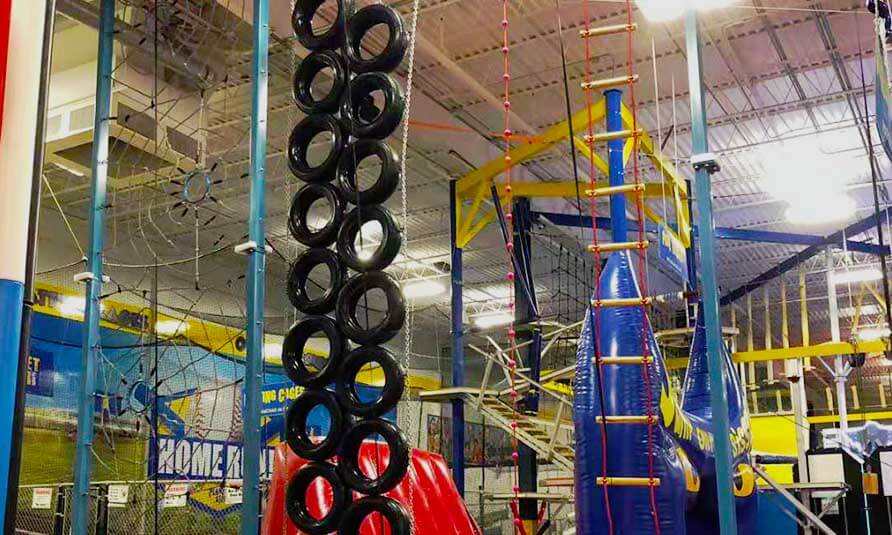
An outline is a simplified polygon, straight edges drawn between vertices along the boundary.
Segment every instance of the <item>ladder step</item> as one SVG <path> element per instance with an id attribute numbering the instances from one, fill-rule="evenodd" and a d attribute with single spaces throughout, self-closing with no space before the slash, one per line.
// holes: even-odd
<path id="1" fill-rule="evenodd" d="M 604 253 L 629 250 L 644 250 L 649 246 L 649 242 L 646 240 L 642 241 L 622 242 L 612 243 L 608 243 L 593 245 L 589 245 L 588 248 L 589 252 L 596 253 Z"/>
<path id="2" fill-rule="evenodd" d="M 586 194 L 590 197 L 603 197 L 612 195 L 643 192 L 645 190 L 645 186 L 642 182 L 637 184 L 625 184 L 618 186 L 613 186 L 591 189 L 586 190 Z"/>
<path id="3" fill-rule="evenodd" d="M 650 356 L 646 357 L 639 356 L 637 357 L 602 357 L 600 361 L 602 365 L 637 365 L 650 364 L 654 362 L 654 358 Z"/>
<path id="4" fill-rule="evenodd" d="M 592 135 L 585 135 L 584 139 L 587 143 L 592 144 L 598 142 L 606 142 L 616 140 L 628 139 L 633 137 L 640 136 L 643 130 L 617 130 L 619 131 L 607 132 L 603 132 Z"/>
<path id="5" fill-rule="evenodd" d="M 603 36 L 626 32 L 631 32 L 636 31 L 638 27 L 637 23 L 633 23 L 631 24 L 620 24 L 600 27 L 580 30 L 580 36 L 583 38 L 587 38 Z"/>
<path id="6" fill-rule="evenodd" d="M 634 416 L 631 415 L 627 416 L 606 416 L 606 424 L 640 424 L 644 425 L 657 423 L 657 419 L 656 416 Z M 600 416 L 596 417 L 596 422 L 600 424 L 605 420 Z"/>
<path id="7" fill-rule="evenodd" d="M 652 482 L 649 478 L 625 477 L 597 477 L 597 484 L 600 486 L 604 485 L 622 487 L 639 487 L 660 486 L 660 478 L 654 478 Z"/>
<path id="8" fill-rule="evenodd" d="M 629 298 L 611 299 L 591 300 L 591 306 L 596 307 L 608 308 L 619 307 L 649 306 L 653 303 L 653 299 L 650 297 L 645 298 Z"/>
<path id="9" fill-rule="evenodd" d="M 594 91 L 601 90 L 623 86 L 638 82 L 639 78 L 637 74 L 635 75 L 629 75 L 582 82 L 580 85 L 583 90 L 590 90 Z"/>

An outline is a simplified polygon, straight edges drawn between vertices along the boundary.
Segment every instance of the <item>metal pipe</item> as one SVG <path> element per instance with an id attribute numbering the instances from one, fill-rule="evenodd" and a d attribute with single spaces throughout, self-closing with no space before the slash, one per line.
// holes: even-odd
<path id="1" fill-rule="evenodd" d="M 460 387 L 464 385 L 464 367 L 463 297 L 462 293 L 463 281 L 462 263 L 463 257 L 463 250 L 457 246 L 457 220 L 460 207 L 457 201 L 456 182 L 450 181 L 450 221 L 451 243 L 451 309 L 452 331 L 452 387 Z M 460 494 L 464 496 L 465 487 L 464 466 L 464 407 L 462 399 L 451 399 L 453 424 L 452 431 L 453 461 L 452 465 L 453 479 Z"/>
<path id="2" fill-rule="evenodd" d="M 847 402 L 846 383 L 847 373 L 845 369 L 845 361 L 843 355 L 835 355 L 833 373 L 835 381 L 837 400 L 837 408 L 840 420 L 839 425 L 840 443 L 846 443 L 848 435 Z M 828 302 L 829 308 L 828 312 L 831 331 L 831 342 L 840 342 L 840 331 L 838 305 L 838 300 L 834 278 L 834 267 L 833 248 L 829 246 L 826 249 L 826 281 L 828 289 Z"/>
<path id="3" fill-rule="evenodd" d="M 90 237 L 89 241 L 83 329 L 82 361 L 78 405 L 78 423 L 74 474 L 72 534 L 77 535 L 86 535 L 90 519 L 90 483 L 92 463 L 92 444 L 94 433 L 94 401 L 96 370 L 100 347 L 100 299 L 102 292 L 103 275 L 102 270 L 108 173 L 109 133 L 114 45 L 115 0 L 100 0 L 98 57 L 91 186 L 91 209 L 89 215 Z"/>
<path id="4" fill-rule="evenodd" d="M 701 166 L 696 169 L 695 185 L 700 238 L 699 243 L 701 255 L 702 283 L 701 295 L 705 321 L 710 382 L 714 385 L 724 385 L 722 356 L 721 352 L 722 338 L 719 310 L 719 300 L 715 261 L 716 255 L 714 221 L 712 211 L 711 177 L 707 169 Z M 713 422 L 720 534 L 725 535 L 736 535 L 737 531 L 731 460 L 730 429 L 726 388 L 711 388 L 710 393 Z M 694 155 L 708 154 L 707 121 L 702 74 L 702 57 L 696 11 L 690 8 L 686 14 L 686 43 L 687 47 L 689 83 L 691 98 L 693 150 Z"/>
<path id="5" fill-rule="evenodd" d="M 261 426 L 261 392 L 263 380 L 263 362 L 266 250 L 265 227 L 265 202 L 268 102 L 269 0 L 254 0 L 253 7 L 252 112 L 251 127 L 250 168 L 251 176 L 249 226 L 249 240 L 255 244 L 253 249 L 249 251 L 247 281 L 247 348 L 245 378 L 245 406 L 243 410 L 243 495 L 241 529 L 242 535 L 257 535 L 261 511 L 260 504 L 260 460 L 262 431 Z"/>
<path id="6" fill-rule="evenodd" d="M 12 433 L 7 489 L 19 489 L 23 436 L 26 381 L 30 346 L 31 320 L 32 322 L 35 269 L 37 253 L 37 235 L 42 187 L 42 176 L 45 154 L 44 142 L 46 126 L 48 91 L 51 67 L 55 18 L 56 0 L 45 0 L 40 80 L 37 98 L 37 112 L 31 182 L 30 206 L 27 233 L 27 245 L 25 261 L 24 285 L 21 334 L 18 359 L 18 371 Z M 18 506 L 18 493 L 7 490 L 4 518 L 4 533 L 14 533 Z"/>

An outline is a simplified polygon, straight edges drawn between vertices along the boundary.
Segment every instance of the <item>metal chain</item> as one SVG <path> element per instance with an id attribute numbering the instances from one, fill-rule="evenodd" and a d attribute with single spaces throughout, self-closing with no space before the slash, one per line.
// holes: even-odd
<path id="1" fill-rule="evenodd" d="M 401 212 L 403 239 L 403 246 L 408 251 L 409 239 L 409 218 L 407 184 L 407 160 L 409 129 L 409 122 L 412 98 L 418 16 L 420 8 L 420 0 L 414 0 L 412 6 L 411 31 L 408 55 L 408 65 L 406 81 L 406 103 L 403 119 L 403 125 L 400 154 L 400 173 Z M 403 395 L 403 410 L 397 412 L 405 415 L 399 419 L 405 424 L 400 426 L 406 430 L 411 455 L 412 441 L 412 426 L 410 410 L 408 403 L 411 397 L 411 386 L 409 378 L 411 367 L 411 353 L 413 342 L 414 320 L 414 304 L 410 299 L 407 311 L 407 319 L 404 331 L 404 364 L 407 376 L 406 385 Z M 411 483 L 407 490 L 407 496 L 411 533 L 416 533 L 414 513 L 413 490 Z M 418 427 L 422 424 L 419 418 Z"/>

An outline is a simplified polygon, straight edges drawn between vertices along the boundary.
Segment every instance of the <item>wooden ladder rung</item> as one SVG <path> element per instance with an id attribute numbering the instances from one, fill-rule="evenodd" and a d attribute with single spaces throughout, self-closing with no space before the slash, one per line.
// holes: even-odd
<path id="1" fill-rule="evenodd" d="M 596 422 L 600 424 L 602 423 L 611 424 L 640 424 L 645 425 L 657 423 L 657 418 L 654 416 L 646 416 L 628 415 L 626 416 L 606 416 L 606 421 L 600 416 L 596 416 Z"/>
<path id="2" fill-rule="evenodd" d="M 617 140 L 627 139 L 641 135 L 642 130 L 621 130 L 610 132 L 603 132 L 592 135 L 585 135 L 584 139 L 587 143 L 591 144 L 599 142 L 605 142 Z"/>
<path id="3" fill-rule="evenodd" d="M 645 298 L 627 298 L 611 299 L 591 300 L 591 306 L 596 307 L 608 308 L 615 307 L 623 307 L 648 306 L 652 304 L 654 300 L 650 297 Z"/>
<path id="4" fill-rule="evenodd" d="M 632 84 L 638 82 L 639 76 L 635 74 L 589 81 L 583 82 L 580 84 L 582 89 L 595 91 L 608 89 Z"/>
<path id="5" fill-rule="evenodd" d="M 649 242 L 645 240 L 643 241 L 622 242 L 610 243 L 606 243 L 594 245 L 589 245 L 588 248 L 589 252 L 596 253 L 604 253 L 629 250 L 643 250 L 647 248 L 649 244 Z"/>
<path id="6" fill-rule="evenodd" d="M 583 38 L 589 38 L 610 35 L 619 33 L 636 31 L 638 27 L 637 23 L 627 24 L 620 24 L 600 27 L 580 30 L 580 36 Z"/>
<path id="7" fill-rule="evenodd" d="M 599 486 L 608 485 L 608 486 L 639 487 L 660 486 L 660 478 L 655 478 L 652 480 L 648 478 L 630 477 L 597 477 L 597 483 Z"/>
<path id="8" fill-rule="evenodd" d="M 590 197 L 603 197 L 612 195 L 634 193 L 643 192 L 645 189 L 645 184 L 641 183 L 635 184 L 625 184 L 617 186 L 611 186 L 592 189 L 587 189 L 586 194 Z"/>
<path id="9" fill-rule="evenodd" d="M 637 365 L 650 364 L 654 362 L 654 358 L 650 356 L 646 357 L 639 356 L 635 357 L 602 357 L 600 361 L 602 365 Z M 593 362 L 597 362 L 597 359 L 593 359 Z"/>

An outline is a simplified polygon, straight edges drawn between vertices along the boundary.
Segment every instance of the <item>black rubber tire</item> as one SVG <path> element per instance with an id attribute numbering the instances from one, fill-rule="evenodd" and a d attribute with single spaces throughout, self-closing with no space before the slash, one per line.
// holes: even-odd
<path id="1" fill-rule="evenodd" d="M 337 252 L 347 267 L 359 272 L 363 272 L 383 270 L 391 264 L 399 253 L 402 243 L 402 236 L 398 227 L 389 210 L 380 205 L 364 205 L 354 209 L 346 215 L 343 222 L 337 238 Z M 367 222 L 377 221 L 381 227 L 381 242 L 371 255 L 367 258 L 362 258 L 357 250 L 355 241 L 361 229 Z"/>
<path id="2" fill-rule="evenodd" d="M 338 400 L 345 411 L 353 415 L 366 418 L 374 418 L 381 417 L 396 406 L 404 393 L 406 377 L 406 370 L 391 352 L 381 346 L 366 346 L 355 349 L 343 359 L 337 375 L 336 384 L 336 392 Z M 373 362 L 377 363 L 380 367 L 384 376 L 384 384 L 378 399 L 370 403 L 363 402 L 359 397 L 356 390 L 356 377 L 363 367 Z"/>
<path id="3" fill-rule="evenodd" d="M 347 54 L 352 71 L 357 73 L 374 72 L 391 72 L 399 66 L 407 52 L 409 41 L 401 16 L 392 8 L 382 4 L 372 4 L 358 10 L 349 17 L 347 31 Z M 363 59 L 361 45 L 362 39 L 371 28 L 380 24 L 386 25 L 388 32 L 388 41 L 381 53 L 370 58 Z"/>
<path id="4" fill-rule="evenodd" d="M 338 295 L 347 277 L 347 271 L 337 254 L 326 248 L 311 248 L 303 253 L 291 266 L 288 277 L 286 293 L 293 306 L 299 311 L 305 314 L 317 315 L 331 312 L 335 307 Z M 319 298 L 312 299 L 307 290 L 307 286 L 311 272 L 319 265 L 327 267 L 330 278 L 330 284 Z"/>
<path id="5" fill-rule="evenodd" d="M 285 433 L 286 441 L 290 449 L 299 457 L 312 461 L 322 461 L 331 457 L 337 452 L 340 440 L 343 435 L 346 422 L 342 409 L 335 394 L 327 390 L 306 389 L 290 406 L 286 414 Z M 330 418 L 330 426 L 326 438 L 320 442 L 314 442 L 306 431 L 306 425 L 309 413 L 319 406 L 323 407 L 328 411 Z"/>
<path id="6" fill-rule="evenodd" d="M 381 496 L 369 496 L 352 503 L 344 514 L 337 535 L 355 535 L 359 534 L 364 521 L 369 515 L 376 513 L 381 514 L 389 525 L 389 534 L 394 535 L 411 535 L 411 522 L 408 514 L 401 504 L 393 499 Z M 436 522 L 436 518 L 431 520 Z"/>
<path id="7" fill-rule="evenodd" d="M 338 184 L 345 200 L 350 203 L 362 206 L 382 204 L 388 200 L 397 189 L 400 179 L 400 162 L 394 150 L 386 143 L 380 140 L 360 139 L 348 145 L 342 153 L 338 168 Z M 368 188 L 359 191 L 356 178 L 357 168 L 362 161 L 371 156 L 376 156 L 380 161 L 381 168 L 377 180 Z"/>
<path id="8" fill-rule="evenodd" d="M 283 341 L 282 364 L 288 377 L 296 384 L 307 388 L 322 388 L 330 384 L 347 350 L 347 343 L 334 320 L 325 316 L 310 316 L 295 324 L 290 330 Z M 329 355 L 320 369 L 314 372 L 307 367 L 303 360 L 303 356 L 307 341 L 317 332 L 322 332 L 329 342 Z"/>
<path id="9" fill-rule="evenodd" d="M 323 113 L 334 113 L 338 112 L 342 95 L 347 83 L 347 70 L 340 55 L 332 51 L 318 51 L 310 54 L 303 60 L 295 71 L 293 79 L 292 90 L 293 99 L 298 108 L 307 115 Z M 326 67 L 331 68 L 333 72 L 332 86 L 329 92 L 321 98 L 316 99 L 311 90 L 314 79 Z"/>
<path id="10" fill-rule="evenodd" d="M 341 123 L 333 116 L 329 114 L 314 114 L 306 117 L 295 126 L 290 135 L 287 150 L 287 157 L 289 168 L 298 179 L 308 183 L 315 183 L 330 182 L 335 176 L 340 156 L 347 142 L 347 137 L 344 132 Z M 329 132 L 332 137 L 332 145 L 329 153 L 321 164 L 315 167 L 311 166 L 307 160 L 307 154 L 310 144 L 315 136 L 323 132 Z"/>
<path id="11" fill-rule="evenodd" d="M 409 461 L 409 450 L 405 436 L 395 424 L 383 419 L 363 419 L 354 423 L 343 436 L 338 455 L 338 472 L 346 485 L 358 493 L 369 495 L 378 495 L 388 492 L 398 485 L 407 473 Z M 387 443 L 389 460 L 387 467 L 374 479 L 367 478 L 358 464 L 360 448 L 365 439 L 379 434 Z"/>
<path id="12" fill-rule="evenodd" d="M 293 198 L 289 214 L 288 227 L 291 234 L 301 244 L 311 247 L 327 247 L 336 241 L 345 213 L 345 204 L 339 190 L 331 184 L 320 183 L 322 184 L 307 184 L 298 191 Z M 317 230 L 311 229 L 308 223 L 308 214 L 313 204 L 320 199 L 326 199 L 331 209 L 332 217 L 325 226 Z"/>
<path id="13" fill-rule="evenodd" d="M 394 338 L 399 332 L 405 322 L 406 314 L 406 305 L 401 289 L 392 277 L 382 271 L 373 271 L 366 273 L 359 274 L 349 279 L 340 292 L 336 308 L 337 314 L 337 322 L 344 335 L 354 342 L 360 345 L 380 345 Z M 360 324 L 357 317 L 357 308 L 364 294 L 375 287 L 384 291 L 387 301 L 385 318 L 378 324 L 370 328 L 363 328 Z"/>
<path id="14" fill-rule="evenodd" d="M 346 20 L 352 12 L 352 0 L 337 0 L 338 8 L 337 16 L 327 31 L 319 35 L 314 34 L 312 30 L 312 21 L 319 7 L 323 4 L 325 0 L 297 0 L 292 15 L 292 26 L 298 40 L 304 48 L 314 51 L 340 48 L 345 42 L 344 28 Z"/>
<path id="15" fill-rule="evenodd" d="M 386 74 L 378 72 L 368 72 L 358 76 L 350 82 L 347 96 L 342 100 L 341 115 L 353 137 L 367 139 L 383 139 L 392 134 L 402 121 L 405 108 L 405 100 L 401 87 L 393 78 Z M 380 90 L 384 96 L 384 106 L 373 120 L 362 112 L 368 105 L 368 97 L 375 91 Z"/>
<path id="16" fill-rule="evenodd" d="M 353 499 L 352 493 L 341 480 L 334 466 L 330 464 L 318 462 L 305 465 L 291 478 L 287 487 L 285 503 L 287 515 L 300 531 L 309 535 L 325 535 L 336 530 L 351 504 Z M 317 478 L 321 478 L 328 482 L 333 496 L 331 508 L 326 516 L 317 520 L 308 510 L 306 502 L 306 495 L 310 486 Z"/>

